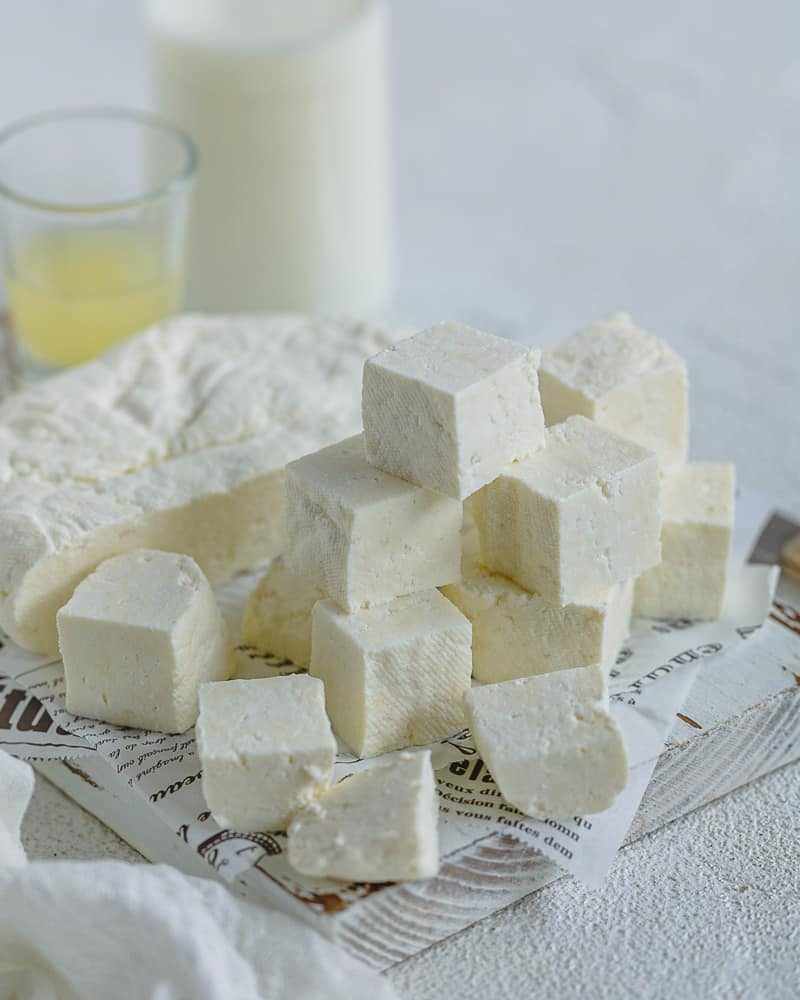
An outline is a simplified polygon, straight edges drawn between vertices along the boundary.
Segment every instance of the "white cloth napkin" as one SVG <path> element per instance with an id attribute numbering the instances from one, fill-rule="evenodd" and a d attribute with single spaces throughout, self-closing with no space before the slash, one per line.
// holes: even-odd
<path id="1" fill-rule="evenodd" d="M 34 783 L 34 774 L 30 766 L 0 750 L 0 870 L 6 867 L 23 865 L 27 862 L 20 838 L 21 823 L 33 793 Z"/>
<path id="2" fill-rule="evenodd" d="M 303 924 L 277 912 L 239 900 L 220 883 L 184 875 L 171 867 L 108 861 L 87 862 L 45 861 L 27 863 L 19 839 L 19 825 L 34 786 L 30 767 L 0 752 L 0 998 L 18 1000 L 189 1000 L 390 1000 L 397 997 L 389 983 Z"/>

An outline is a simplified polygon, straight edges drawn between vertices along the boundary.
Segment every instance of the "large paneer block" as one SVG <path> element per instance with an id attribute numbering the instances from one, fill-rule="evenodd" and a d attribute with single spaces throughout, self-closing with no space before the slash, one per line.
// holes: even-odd
<path id="1" fill-rule="evenodd" d="M 659 461 L 654 453 L 612 433 L 579 415 L 546 430 L 546 447 L 530 459 L 507 467 L 503 474 L 477 494 L 472 506 L 479 532 L 482 563 L 488 568 L 510 578 L 518 585 L 558 605 L 591 601 L 597 592 L 641 573 L 660 562 Z"/>
<path id="2" fill-rule="evenodd" d="M 301 873 L 309 876 L 357 881 L 376 882 L 427 878 L 436 874 L 439 866 L 437 821 L 438 807 L 434 776 L 429 751 L 395 754 L 389 761 L 359 772 L 340 782 L 294 817 L 288 831 L 288 852 L 290 863 Z"/>
<path id="3" fill-rule="evenodd" d="M 360 434 L 291 463 L 286 468 L 287 567 L 293 572 L 308 577 L 347 611 L 452 582 L 460 576 L 460 530 L 462 514 L 461 503 L 394 477 L 370 465 L 365 459 L 363 440 Z"/>
<path id="4" fill-rule="evenodd" d="M 283 495 L 284 467 L 288 461 L 356 432 L 361 426 L 359 383 L 364 361 L 393 340 L 391 333 L 363 322 L 275 313 L 230 316 L 180 315 L 152 326 L 94 360 L 5 396 L 0 403 L 0 627 L 21 645 L 41 653 L 58 654 L 56 615 L 82 579 L 108 558 L 137 549 L 167 550 L 192 556 L 214 585 L 285 550 Z"/>
<path id="5" fill-rule="evenodd" d="M 495 683 L 526 676 L 593 664 L 600 664 L 609 671 L 629 633 L 634 580 L 616 584 L 585 602 L 559 606 L 525 590 L 505 577 L 477 567 L 462 581 L 442 588 L 442 593 L 459 608 L 472 625 L 473 677 L 483 683 Z"/>
<path id="6" fill-rule="evenodd" d="M 314 603 L 327 597 L 323 589 L 312 580 L 289 571 L 280 557 L 274 561 L 249 598 L 242 619 L 242 642 L 248 651 L 286 658 L 302 669 L 309 665 L 311 650 L 311 614 Z"/>
<path id="7" fill-rule="evenodd" d="M 663 472 L 661 486 L 663 523 L 661 540 L 662 560 L 660 564 L 642 574 L 636 582 L 634 608 L 636 614 L 651 617 L 676 617 L 716 619 L 722 614 L 734 521 L 735 471 L 733 465 L 724 463 L 691 463 Z"/>
<path id="8" fill-rule="evenodd" d="M 504 798 L 525 814 L 539 818 L 565 818 L 604 811 L 611 806 L 628 779 L 627 755 L 620 729 L 607 711 L 608 699 L 604 672 L 597 666 L 572 669 L 473 688 L 467 697 L 468 720 L 477 746 Z"/>
<path id="9" fill-rule="evenodd" d="M 197 727 L 197 747 L 202 769 L 202 786 L 207 804 L 218 824 L 241 832 L 284 829 L 294 813 L 321 794 L 330 784 L 337 747 L 325 711 L 323 684 L 303 673 L 290 676 L 231 681 L 203 685 L 200 690 L 200 711 Z"/>
<path id="10" fill-rule="evenodd" d="M 316 603 L 312 617 L 311 674 L 324 680 L 327 710 L 336 733 L 363 758 L 410 745 L 422 745 L 451 734 L 464 725 L 463 698 L 471 682 L 471 626 L 465 617 L 435 589 L 421 593 L 396 599 L 390 603 L 346 614 L 331 600 Z"/>
<path id="11" fill-rule="evenodd" d="M 67 708 L 70 712 L 120 725 L 174 733 L 185 731 L 197 721 L 199 683 L 228 678 L 232 664 L 227 630 L 210 585 L 197 564 L 188 556 L 152 550 L 136 550 L 105 561 L 78 585 L 69 601 L 57 614 L 59 645 L 64 664 Z"/>
<path id="12" fill-rule="evenodd" d="M 538 386 L 539 351 L 462 325 L 442 323 L 390 347 L 368 361 L 364 367 L 362 409 L 367 458 L 373 465 L 418 485 L 461 500 L 495 478 L 506 463 L 532 455 L 543 444 L 544 420 Z"/>
<path id="13" fill-rule="evenodd" d="M 688 382 L 685 362 L 663 341 L 637 327 L 628 314 L 618 313 L 604 321 L 593 324 L 543 352 L 539 377 L 543 408 L 548 426 L 561 422 L 571 415 L 580 414 L 656 452 L 664 466 L 686 461 L 688 446 Z"/>

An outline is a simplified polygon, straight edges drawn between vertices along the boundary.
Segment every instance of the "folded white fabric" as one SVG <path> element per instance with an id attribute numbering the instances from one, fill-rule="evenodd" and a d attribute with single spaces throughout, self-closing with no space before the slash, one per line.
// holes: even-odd
<path id="1" fill-rule="evenodd" d="M 34 785 L 34 774 L 29 765 L 0 750 L 0 868 L 23 865 L 27 861 L 20 839 L 21 822 L 32 796 Z"/>
<path id="2" fill-rule="evenodd" d="M 0 752 L 0 999 L 31 1000 L 189 1000 L 391 1000 L 397 996 L 389 983 L 306 926 L 287 916 L 238 899 L 223 884 L 186 876 L 171 867 L 119 862 L 26 861 L 19 837 L 20 822 L 33 790 L 33 774 L 29 766 Z"/>
<path id="3" fill-rule="evenodd" d="M 43 861 L 0 872 L 0 995 L 41 1000 L 79 1000 L 113 997 L 117 1000 L 301 1000 L 388 1000 L 396 996 L 389 983 L 303 924 L 282 914 L 239 900 L 217 882 L 185 876 L 169 867 L 110 861 L 85 862 Z"/>

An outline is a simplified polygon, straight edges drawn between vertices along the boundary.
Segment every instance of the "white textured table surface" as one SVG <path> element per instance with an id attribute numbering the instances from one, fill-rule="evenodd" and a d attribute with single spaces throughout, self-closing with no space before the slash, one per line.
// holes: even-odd
<path id="1" fill-rule="evenodd" d="M 797 993 L 800 940 L 800 875 L 798 841 L 800 826 L 800 764 L 779 770 L 628 846 L 619 856 L 602 890 L 588 891 L 566 878 L 393 968 L 388 976 L 407 1000 L 547 998 L 598 997 L 661 1000 L 737 997 L 795 1000 Z M 23 840 L 31 858 L 121 858 L 139 862 L 141 856 L 38 775 L 36 792 L 23 828 Z"/>
<path id="2" fill-rule="evenodd" d="M 688 357 L 692 381 L 693 455 L 735 459 L 741 480 L 800 512 L 800 335 L 798 324 L 800 257 L 800 6 L 790 0 L 680 0 L 661 7 L 632 0 L 567 0 L 558 5 L 470 0 L 403 0 L 395 5 L 395 52 L 399 266 L 396 314 L 420 323 L 450 316 L 537 342 L 547 342 L 614 308 L 624 307 Z M 477 997 L 792 997 L 797 995 L 800 910 L 800 766 L 790 766 L 625 849 L 602 892 L 590 893 L 564 880 L 395 969 L 391 977 L 408 998 Z M 3 6 L 0 36 L 0 124 L 26 112 L 75 103 L 148 104 L 140 5 L 104 0 L 28 0 Z M 24 830 L 33 856 L 132 857 L 131 849 L 41 780 Z"/>

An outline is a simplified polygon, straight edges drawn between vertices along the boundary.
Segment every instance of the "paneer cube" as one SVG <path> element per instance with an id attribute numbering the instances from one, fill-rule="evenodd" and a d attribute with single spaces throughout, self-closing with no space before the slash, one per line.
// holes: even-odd
<path id="1" fill-rule="evenodd" d="M 100 719 L 113 724 L 173 733 L 186 731 L 196 722 L 198 711 L 198 685 L 208 680 L 225 680 L 230 675 L 232 660 L 228 632 L 208 580 L 193 559 L 188 556 L 153 550 L 136 550 L 106 560 L 77 586 L 70 600 L 57 612 L 57 628 L 65 675 L 67 709 L 74 714 Z"/>
<path id="2" fill-rule="evenodd" d="M 337 735 L 362 758 L 413 745 L 421 745 L 450 735 L 464 725 L 464 696 L 471 682 L 471 626 L 465 617 L 435 589 L 348 614 L 330 600 L 317 603 L 313 609 L 311 674 L 324 680 L 327 711 Z"/>
<path id="3" fill-rule="evenodd" d="M 494 479 L 506 463 L 532 455 L 543 444 L 544 424 L 537 375 L 540 351 L 457 324 L 443 322 L 385 350 L 366 362 L 363 379 L 362 412 L 367 457 L 374 466 L 418 485 L 457 499 L 463 499 Z"/>
<path id="4" fill-rule="evenodd" d="M 428 750 L 394 755 L 385 763 L 357 772 L 334 786 L 323 796 L 296 815 L 288 829 L 288 856 L 293 867 L 307 876 L 357 881 L 377 882 L 427 878 L 436 874 L 439 866 L 437 821 L 438 807 L 434 775 Z"/>
<path id="5" fill-rule="evenodd" d="M 327 597 L 323 589 L 309 578 L 295 574 L 287 569 L 282 558 L 274 561 L 249 598 L 242 619 L 242 642 L 248 651 L 257 654 L 270 654 L 290 660 L 299 668 L 309 667 L 311 652 L 311 614 L 314 603 Z"/>
<path id="6" fill-rule="evenodd" d="M 625 639 L 629 635 L 634 580 L 625 581 L 597 594 L 589 601 L 561 606 L 547 601 L 539 595 L 530 593 L 503 576 L 478 568 L 461 582 L 443 587 L 441 592 L 457 606 L 472 624 L 473 678 L 484 683 L 495 683 L 526 676 L 599 663 L 607 672 L 612 667 Z"/>
<path id="7" fill-rule="evenodd" d="M 285 559 L 288 569 L 309 579 L 348 611 L 452 582 L 460 577 L 460 549 L 461 503 L 417 486 L 375 468 L 365 460 L 363 438 L 359 435 L 290 463 L 286 468 L 286 513 L 288 544 Z"/>
<path id="8" fill-rule="evenodd" d="M 734 521 L 734 489 L 735 471 L 733 465 L 724 463 L 691 463 L 684 466 L 663 471 L 661 486 L 663 522 L 661 539 L 662 559 L 660 564 L 642 574 L 636 582 L 634 608 L 635 614 L 652 617 L 679 617 L 703 619 L 719 619 L 723 608 Z"/>
<path id="9" fill-rule="evenodd" d="M 660 561 L 659 463 L 654 453 L 603 428 L 579 415 L 546 430 L 546 447 L 527 461 L 511 464 L 494 482 L 479 492 L 471 505 L 478 525 L 482 564 L 508 577 L 523 588 L 559 605 L 591 601 L 597 592 L 642 573 Z"/>
<path id="10" fill-rule="evenodd" d="M 579 414 L 657 453 L 663 465 L 680 464 L 686 460 L 688 447 L 688 382 L 685 362 L 664 342 L 639 328 L 626 313 L 618 313 L 604 321 L 593 324 L 543 352 L 539 376 L 542 402 L 548 426 L 561 422 L 571 415 Z"/>
<path id="11" fill-rule="evenodd" d="M 229 681 L 203 685 L 200 690 L 200 711 L 197 726 L 197 747 L 202 769 L 202 785 L 205 799 L 218 825 L 241 832 L 250 832 L 285 829 L 293 814 L 319 795 L 330 785 L 337 746 L 325 710 L 323 683 L 303 673 L 281 677 Z"/>
<path id="12" fill-rule="evenodd" d="M 607 710 L 608 699 L 604 672 L 597 665 L 566 670 L 473 688 L 466 699 L 469 722 L 475 742 L 504 798 L 526 815 L 538 818 L 565 818 L 600 812 L 610 807 L 626 784 L 628 771 L 627 756 L 620 729 Z"/>

